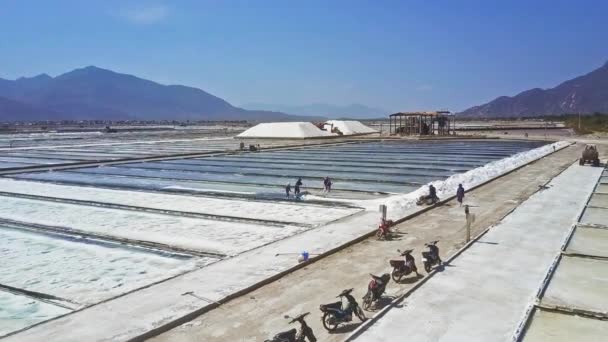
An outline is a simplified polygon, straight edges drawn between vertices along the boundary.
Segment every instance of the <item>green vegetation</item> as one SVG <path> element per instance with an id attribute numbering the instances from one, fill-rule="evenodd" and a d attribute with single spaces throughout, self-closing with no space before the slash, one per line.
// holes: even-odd
<path id="1" fill-rule="evenodd" d="M 591 115 L 584 115 L 580 116 L 580 129 L 579 126 L 579 115 L 566 115 L 559 117 L 554 117 L 556 120 L 563 121 L 566 127 L 574 129 L 576 133 L 581 134 L 587 134 L 597 132 L 608 132 L 608 114 L 595 113 Z"/>

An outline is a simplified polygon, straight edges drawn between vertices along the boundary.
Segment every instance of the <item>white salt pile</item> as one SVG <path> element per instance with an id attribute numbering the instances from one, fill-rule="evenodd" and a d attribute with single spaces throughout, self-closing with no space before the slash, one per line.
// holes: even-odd
<path id="1" fill-rule="evenodd" d="M 236 136 L 239 138 L 287 138 L 300 139 L 313 138 L 330 137 L 336 135 L 322 130 L 309 122 L 281 122 L 279 123 L 261 123 L 251 128 Z"/>
<path id="2" fill-rule="evenodd" d="M 428 194 L 428 185 L 431 184 L 437 189 L 437 195 L 443 199 L 454 195 L 458 184 L 463 184 L 465 189 L 469 189 L 482 183 L 488 180 L 499 176 L 526 164 L 543 157 L 570 144 L 565 141 L 560 141 L 555 143 L 542 146 L 538 148 L 522 152 L 506 158 L 491 162 L 481 167 L 476 168 L 467 172 L 453 175 L 444 180 L 435 181 L 421 187 L 417 190 L 404 195 L 397 195 L 378 201 L 372 207 L 377 208 L 378 203 L 387 204 L 393 217 L 403 217 L 407 210 L 415 206 L 416 201 L 420 196 Z"/>
<path id="3" fill-rule="evenodd" d="M 329 120 L 325 124 L 328 131 L 331 129 L 329 127 L 337 128 L 343 135 L 353 135 L 368 134 L 377 133 L 377 131 L 365 125 L 358 121 Z"/>

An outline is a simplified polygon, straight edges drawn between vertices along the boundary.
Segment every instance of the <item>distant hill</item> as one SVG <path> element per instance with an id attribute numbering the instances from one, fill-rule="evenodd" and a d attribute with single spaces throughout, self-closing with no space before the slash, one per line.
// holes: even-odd
<path id="1" fill-rule="evenodd" d="M 40 121 L 40 118 L 52 116 L 59 116 L 61 114 L 19 102 L 8 98 L 0 97 L 0 122 L 6 122 L 22 120 L 23 121 Z"/>
<path id="2" fill-rule="evenodd" d="M 305 116 L 320 116 L 330 118 L 341 118 L 364 119 L 384 117 L 391 113 L 390 111 L 378 108 L 374 108 L 359 104 L 354 104 L 343 106 L 319 103 L 307 105 L 288 105 L 272 104 L 252 103 L 242 105 L 243 108 L 252 109 L 261 109 L 263 108 L 296 115 Z"/>
<path id="3" fill-rule="evenodd" d="M 590 114 L 596 112 L 608 113 L 608 62 L 601 67 L 587 74 L 562 83 L 554 88 L 546 89 L 535 88 L 523 92 L 512 97 L 502 96 L 488 103 L 470 108 L 458 114 L 464 116 L 497 118 L 502 117 L 524 117 L 546 115 L 559 115 L 569 113 L 577 113 Z"/>
<path id="4" fill-rule="evenodd" d="M 224 100 L 199 89 L 180 85 L 164 85 L 130 75 L 118 73 L 92 66 L 71 71 L 54 78 L 44 74 L 29 78 L 20 78 L 15 81 L 0 79 L 0 121 L 9 121 L 60 120 L 64 119 L 87 120 L 99 119 L 110 120 L 126 120 L 130 119 L 147 120 L 171 119 L 176 120 L 238 120 L 261 121 L 297 121 L 303 118 L 278 112 L 262 110 L 247 110 L 233 106 Z"/>

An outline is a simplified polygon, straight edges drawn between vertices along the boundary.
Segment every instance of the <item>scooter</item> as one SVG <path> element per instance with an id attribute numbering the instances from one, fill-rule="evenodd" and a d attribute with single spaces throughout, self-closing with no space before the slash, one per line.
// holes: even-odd
<path id="1" fill-rule="evenodd" d="M 432 205 L 437 203 L 441 200 L 436 196 L 425 195 L 421 196 L 417 199 L 416 203 L 418 206 L 425 205 Z"/>
<path id="2" fill-rule="evenodd" d="M 429 250 L 425 252 L 422 252 L 422 259 L 424 266 L 425 272 L 430 273 L 431 271 L 431 267 L 435 265 L 441 265 L 442 261 L 439 255 L 439 249 L 436 245 L 438 241 L 433 241 L 425 244 Z"/>
<path id="3" fill-rule="evenodd" d="M 395 282 L 400 282 L 401 278 L 408 275 L 414 271 L 418 277 L 417 266 L 416 268 L 414 257 L 410 254 L 414 249 L 410 249 L 403 252 L 397 250 L 404 259 L 394 259 L 389 261 L 391 267 L 393 267 L 391 274 L 392 277 Z"/>
<path id="4" fill-rule="evenodd" d="M 376 233 L 376 236 L 378 240 L 382 240 L 387 239 L 390 235 L 391 233 L 390 228 L 393 224 L 393 220 L 385 220 L 383 219 L 380 224 Z"/>
<path id="5" fill-rule="evenodd" d="M 354 289 L 350 289 L 344 290 L 336 297 L 341 299 L 340 301 L 330 304 L 320 305 L 320 310 L 323 312 L 322 321 L 324 328 L 330 332 L 336 330 L 339 324 L 352 321 L 352 317 L 353 313 L 363 322 L 366 318 L 363 311 L 351 293 Z M 347 299 L 347 304 L 345 308 L 343 308 L 342 297 Z"/>
<path id="6" fill-rule="evenodd" d="M 288 324 L 292 324 L 296 322 L 300 322 L 300 332 L 298 333 L 296 328 L 283 332 L 277 334 L 270 340 L 265 340 L 265 342 L 306 342 L 304 341 L 312 342 L 316 342 L 317 340 L 311 328 L 307 324 L 303 318 L 311 313 L 307 312 L 296 317 L 291 320 Z M 289 316 L 285 316 L 285 318 L 290 318 Z"/>
<path id="7" fill-rule="evenodd" d="M 363 298 L 362 306 L 364 310 L 369 310 L 373 303 L 380 299 L 384 292 L 389 281 L 391 276 L 387 273 L 386 273 L 379 277 L 371 274 L 372 279 L 368 285 L 368 290 L 366 294 Z"/>

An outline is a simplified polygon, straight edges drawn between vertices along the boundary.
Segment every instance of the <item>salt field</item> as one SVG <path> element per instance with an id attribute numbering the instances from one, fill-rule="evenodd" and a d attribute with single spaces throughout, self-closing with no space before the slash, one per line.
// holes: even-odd
<path id="1" fill-rule="evenodd" d="M 193 138 L 185 138 L 180 135 L 161 136 L 148 136 L 146 140 L 134 140 L 135 137 L 114 136 L 100 135 L 98 140 L 89 134 L 84 137 L 67 140 L 58 138 L 52 139 L 23 138 L 12 140 L 4 138 L 4 145 L 0 136 L 0 170 L 30 166 L 90 162 L 118 160 L 172 155 L 177 154 L 208 154 L 216 152 L 236 151 L 240 149 L 240 141 L 236 140 L 231 137 L 214 136 Z M 253 139 L 247 139 L 246 145 L 259 145 L 265 148 L 290 145 L 319 144 L 318 140 L 296 141 Z"/>
<path id="2" fill-rule="evenodd" d="M 82 307 L 129 292 L 141 287 L 203 266 L 215 260 L 211 258 L 194 258 L 187 256 L 162 254 L 151 251 L 145 251 L 97 241 L 89 241 L 73 236 L 66 236 L 43 234 L 30 230 L 26 227 L 0 223 L 0 240 L 2 244 L 0 251 L 1 286 L 0 291 L 0 336 L 23 327 L 61 315 Z M 6 292 L 7 287 L 12 291 Z"/>
<path id="3" fill-rule="evenodd" d="M 13 294 L 6 292 L 0 291 L 0 336 L 2 336 L 19 329 L 25 328 L 29 326 L 70 312 L 71 310 L 58 306 L 23 296 Z"/>
<path id="4" fill-rule="evenodd" d="M 411 192 L 430 182 L 442 180 L 543 145 L 539 142 L 481 140 L 440 142 L 363 140 L 330 142 L 259 141 L 266 148 L 282 146 L 287 148 L 257 152 L 236 152 L 240 141 L 230 138 L 209 137 L 166 141 L 131 141 L 123 142 L 86 140 L 87 144 L 32 146 L 0 150 L 0 169 L 95 161 L 101 164 L 92 168 L 75 166 L 55 171 L 14 170 L 0 178 L 0 270 L 0 336 L 145 287 L 215 265 L 225 259 L 274 244 L 306 233 L 313 238 L 315 232 L 366 212 L 367 201 Z M 298 199 L 285 196 L 285 184 L 294 186 L 298 178 L 302 178 L 304 196 Z M 331 193 L 322 193 L 323 179 L 327 175 L 333 183 Z M 149 161 L 137 160 L 151 155 L 168 157 Z M 104 166 L 102 161 L 115 161 L 124 158 L 133 159 Z M 206 152 L 214 152 L 210 155 L 181 156 Z M 252 271 L 264 267 L 256 264 Z"/>
<path id="5" fill-rule="evenodd" d="M 179 188 L 223 192 L 269 193 L 282 194 L 282 188 L 290 182 L 293 186 L 298 177 L 302 178 L 305 189 L 314 190 L 322 189 L 322 178 L 328 176 L 332 179 L 333 189 L 348 192 L 383 193 L 398 193 L 409 192 L 431 181 L 446 178 L 453 174 L 467 171 L 494 161 L 542 145 L 534 142 L 485 142 L 471 141 L 446 144 L 436 143 L 411 143 L 375 142 L 328 146 L 313 146 L 289 150 L 239 154 L 139 163 L 128 163 L 111 166 L 74 169 L 46 174 L 34 173 L 18 174 L 17 178 L 76 184 L 102 185 L 116 187 L 130 187 L 159 190 Z"/>

